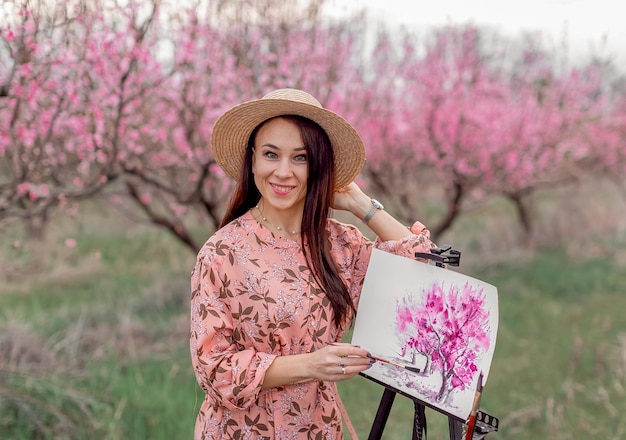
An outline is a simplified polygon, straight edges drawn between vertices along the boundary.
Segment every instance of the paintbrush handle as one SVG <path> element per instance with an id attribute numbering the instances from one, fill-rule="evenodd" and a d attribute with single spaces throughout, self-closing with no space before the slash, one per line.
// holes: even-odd
<path id="1" fill-rule="evenodd" d="M 472 440 L 473 435 L 476 423 L 476 418 L 479 406 L 483 387 L 482 383 L 483 377 L 483 373 L 481 372 L 478 379 L 477 386 L 469 418 L 467 424 L 467 429 L 466 436 L 465 440 Z"/>
<path id="2" fill-rule="evenodd" d="M 472 440 L 475 427 L 476 419 L 476 415 L 477 414 L 472 411 L 467 424 L 467 429 L 466 433 L 465 440 Z"/>
<path id="3" fill-rule="evenodd" d="M 371 358 L 375 360 L 393 365 L 404 368 L 404 366 L 402 365 L 387 359 L 382 358 L 374 355 L 371 355 Z"/>
<path id="4" fill-rule="evenodd" d="M 371 355 L 371 358 L 375 360 L 393 365 L 401 368 L 408 369 L 412 369 L 412 367 L 409 367 L 405 365 L 397 363 L 393 361 L 386 359 L 373 355 Z"/>

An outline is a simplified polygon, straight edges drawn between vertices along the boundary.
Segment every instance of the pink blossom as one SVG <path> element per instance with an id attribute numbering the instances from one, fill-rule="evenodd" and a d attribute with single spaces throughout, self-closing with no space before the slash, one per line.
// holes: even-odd
<path id="1" fill-rule="evenodd" d="M 19 196 L 23 196 L 27 194 L 30 190 L 31 184 L 27 182 L 23 182 L 17 185 L 17 193 Z"/>

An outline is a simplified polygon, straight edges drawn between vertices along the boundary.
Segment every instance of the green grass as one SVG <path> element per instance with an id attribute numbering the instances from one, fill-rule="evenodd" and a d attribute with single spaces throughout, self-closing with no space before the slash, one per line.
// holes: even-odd
<path id="1" fill-rule="evenodd" d="M 608 260 L 592 259 L 570 260 L 557 250 L 539 253 L 533 260 L 521 265 L 513 265 L 483 274 L 483 279 L 498 286 L 500 301 L 500 330 L 489 383 L 485 393 L 484 405 L 509 423 L 502 429 L 507 438 L 622 438 L 617 432 L 625 433 L 626 423 L 616 415 L 626 410 L 623 388 L 626 384 L 624 338 L 626 334 L 626 299 L 623 294 L 626 283 L 626 272 Z"/>
<path id="2" fill-rule="evenodd" d="M 10 343 L 24 352 L 23 360 L 10 359 L 0 366 L 0 439 L 190 439 L 203 394 L 195 384 L 188 351 L 188 279 L 194 256 L 165 233 L 139 227 L 103 228 L 96 221 L 73 234 L 78 244 L 76 248 L 66 248 L 62 241 L 72 232 L 61 228 L 39 245 L 23 242 L 19 249 L 0 243 L 0 261 L 19 261 L 20 276 L 0 283 L 0 351 Z M 497 345 L 490 375 L 483 394 L 482 409 L 500 419 L 502 429 L 490 439 L 616 439 L 626 437 L 626 369 L 626 270 L 608 258 L 571 258 L 558 249 L 541 251 L 533 257 L 477 270 L 470 274 L 498 286 L 500 319 Z M 383 389 L 362 377 L 338 384 L 342 397 L 361 438 L 367 438 Z M 411 400 L 397 396 L 383 439 L 410 439 L 414 411 Z M 448 439 L 446 418 L 428 410 L 428 439 Z M 23 409 L 6 397 L 31 396 L 32 402 L 23 401 Z"/>

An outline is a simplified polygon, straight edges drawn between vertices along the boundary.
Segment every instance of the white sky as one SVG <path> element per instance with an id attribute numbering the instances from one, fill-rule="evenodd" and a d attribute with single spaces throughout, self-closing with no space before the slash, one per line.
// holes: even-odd
<path id="1" fill-rule="evenodd" d="M 335 8 L 340 11 L 362 8 L 367 8 L 370 17 L 383 19 L 396 24 L 403 24 L 425 32 L 429 27 L 450 24 L 464 24 L 471 23 L 478 26 L 485 25 L 495 29 L 504 34 L 514 36 L 524 32 L 541 32 L 551 44 L 559 46 L 565 36 L 572 58 L 594 54 L 614 57 L 616 67 L 626 72 L 626 0 L 334 0 Z"/>

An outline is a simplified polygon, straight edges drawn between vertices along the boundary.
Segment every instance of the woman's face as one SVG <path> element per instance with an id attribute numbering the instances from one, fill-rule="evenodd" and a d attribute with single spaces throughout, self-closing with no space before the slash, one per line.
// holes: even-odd
<path id="1" fill-rule="evenodd" d="M 265 123 L 258 131 L 254 143 L 254 150 L 252 160 L 252 168 L 255 184 L 264 200 L 264 209 L 289 210 L 303 211 L 307 189 L 308 171 L 307 153 L 301 137 L 299 128 L 291 121 L 281 118 L 275 118 Z"/>

